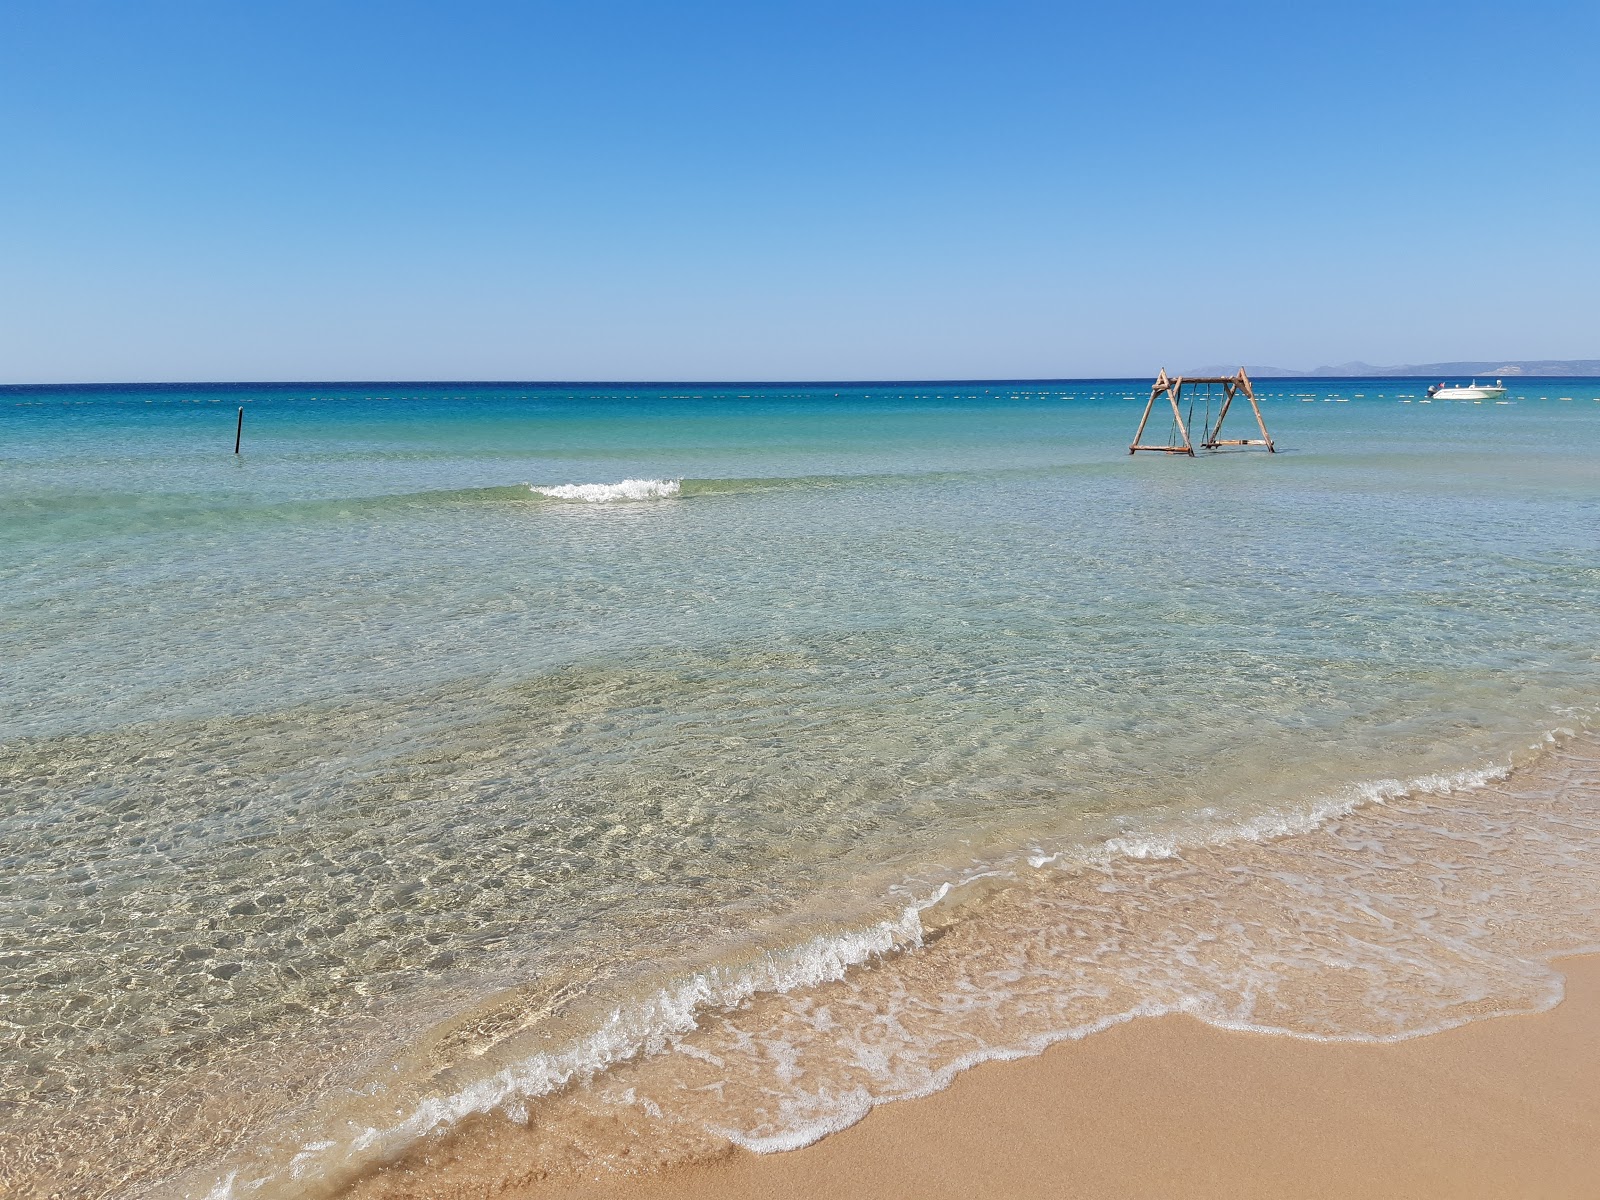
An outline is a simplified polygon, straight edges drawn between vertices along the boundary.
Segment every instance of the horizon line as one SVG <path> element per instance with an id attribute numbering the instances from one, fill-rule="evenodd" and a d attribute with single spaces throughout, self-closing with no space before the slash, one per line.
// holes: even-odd
<path id="1" fill-rule="evenodd" d="M 155 380 L 44 382 L 0 382 L 0 391 L 59 389 L 177 388 L 434 387 L 522 387 L 545 388 L 578 387 L 700 387 L 711 388 L 832 387 L 955 386 L 1084 383 L 1140 383 L 1153 379 L 1154 375 L 1133 375 L 967 378 L 708 380 L 581 380 L 455 379 Z M 1412 380 L 1433 378 L 1437 373 L 1322 375 L 1303 372 L 1293 374 L 1255 373 L 1250 378 L 1308 382 L 1340 380 Z M 1551 379 L 1600 379 L 1600 374 L 1515 375 L 1516 380 Z"/>

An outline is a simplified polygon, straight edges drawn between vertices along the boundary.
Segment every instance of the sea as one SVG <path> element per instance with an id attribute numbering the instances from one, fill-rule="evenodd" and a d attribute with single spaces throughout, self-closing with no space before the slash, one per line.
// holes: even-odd
<path id="1" fill-rule="evenodd" d="M 9 1196 L 218 1200 L 487 1194 L 510 1181 L 647 1170 L 740 1146 L 763 1153 L 801 1147 L 884 1103 L 940 1090 L 964 1068 L 1169 1012 L 1268 1036 L 1379 1043 L 1559 1003 L 1561 956 L 1600 945 L 1600 379 L 1516 379 L 1502 401 L 1428 401 L 1425 379 L 1257 381 L 1275 449 L 1129 455 L 1149 380 L 755 385 L 383 384 L 0 387 L 0 1190 Z M 1259 436 L 1241 399 L 1224 436 Z M 1172 410 L 1160 407 L 1145 440 L 1167 437 Z M 1196 426 L 1222 402 L 1194 393 Z"/>

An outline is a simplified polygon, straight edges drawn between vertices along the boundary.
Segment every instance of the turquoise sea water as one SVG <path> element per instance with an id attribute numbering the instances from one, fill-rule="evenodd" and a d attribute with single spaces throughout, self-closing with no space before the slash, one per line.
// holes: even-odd
<path id="1" fill-rule="evenodd" d="M 1097 912 L 1084 893 L 1047 891 L 1109 870 L 1131 896 L 1199 854 L 1234 883 L 1264 842 L 1343 862 L 1376 835 L 1347 832 L 1351 807 L 1383 808 L 1387 854 L 1412 836 L 1459 841 L 1480 783 L 1555 730 L 1584 738 L 1600 697 L 1600 381 L 1515 382 L 1505 403 L 1428 402 L 1419 380 L 1263 381 L 1261 409 L 1281 450 L 1129 457 L 1148 383 L 742 386 L 345 385 L 0 389 L 0 1175 L 18 1194 L 313 1195 L 450 1131 L 468 1114 L 544 1129 L 538 1154 L 569 1134 L 537 1108 L 628 1104 L 622 1073 L 722 1062 L 715 1079 L 655 1078 L 657 1112 L 684 1097 L 747 1097 L 716 1112 L 684 1100 L 670 1126 L 766 1149 L 799 1143 L 970 1062 L 1221 988 L 1183 972 L 1163 909 L 1143 910 L 1128 962 L 1040 967 L 1061 960 L 1045 930 L 1078 929 Z M 1243 951 L 1215 970 L 1252 983 L 1230 1021 L 1321 1036 L 1398 1035 L 1533 1002 L 1506 983 L 1531 943 L 1512 951 L 1453 933 L 1338 952 L 1372 979 L 1404 960 L 1406 979 L 1320 1009 L 1282 964 L 1320 936 L 1286 917 L 1270 955 Z M 1559 738 L 1513 793 L 1533 826 L 1565 848 L 1524 866 L 1546 895 L 1569 898 L 1535 922 L 1508 891 L 1504 923 L 1544 929 L 1539 953 L 1592 941 L 1586 759 Z M 917 990 L 937 956 L 973 963 L 1043 938 L 1025 966 L 995 967 L 1027 1000 L 867 1051 L 828 1020 L 799 1020 L 815 988 L 857 988 L 895 964 L 900 1004 L 953 1020 L 999 985 Z M 1462 794 L 1447 815 L 1400 823 L 1401 797 Z M 1082 984 L 1106 1010 L 1057 1011 Z M 1342 820 L 1338 854 L 1307 850 Z M 963 1043 L 936 1063 L 921 1056 L 942 1037 Z M 243 454 L 234 456 L 236 408 L 245 407 Z"/>

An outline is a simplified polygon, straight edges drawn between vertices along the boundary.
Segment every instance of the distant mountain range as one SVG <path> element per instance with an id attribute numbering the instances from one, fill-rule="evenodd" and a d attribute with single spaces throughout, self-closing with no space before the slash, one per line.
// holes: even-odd
<path id="1" fill-rule="evenodd" d="M 1399 376 L 1432 377 L 1468 376 L 1487 377 L 1573 376 L 1600 377 L 1600 359 L 1583 360 L 1472 361 L 1380 366 L 1362 362 L 1350 362 L 1303 371 L 1271 366 L 1246 366 L 1249 376 L 1260 378 L 1362 377 L 1386 377 Z M 1227 367 L 1209 367 L 1198 370 L 1194 374 L 1230 374 L 1238 369 L 1236 365 Z"/>

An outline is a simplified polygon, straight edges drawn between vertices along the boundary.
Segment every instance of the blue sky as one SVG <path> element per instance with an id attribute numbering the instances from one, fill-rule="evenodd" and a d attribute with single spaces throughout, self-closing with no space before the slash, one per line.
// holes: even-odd
<path id="1" fill-rule="evenodd" d="M 11 381 L 290 379 L 829 379 L 1144 375 L 1164 366 L 1600 356 L 1600 4 L 890 4 L 128 3 L 4 0 L 0 5 L 0 379 Z"/>

